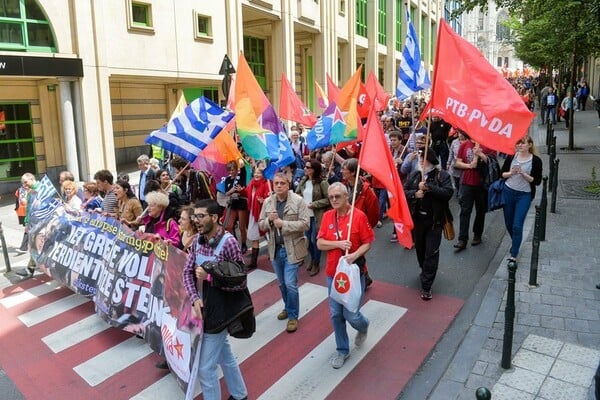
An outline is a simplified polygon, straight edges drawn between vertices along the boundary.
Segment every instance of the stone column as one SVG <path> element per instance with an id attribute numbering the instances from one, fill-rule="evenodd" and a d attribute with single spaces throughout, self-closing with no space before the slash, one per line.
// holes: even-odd
<path id="1" fill-rule="evenodd" d="M 62 126 L 63 130 L 62 133 L 64 144 L 66 159 L 66 167 L 68 171 L 72 172 L 76 180 L 79 180 L 79 173 L 77 145 L 73 107 L 71 89 L 71 81 L 61 80 L 59 82 L 61 109 Z"/>

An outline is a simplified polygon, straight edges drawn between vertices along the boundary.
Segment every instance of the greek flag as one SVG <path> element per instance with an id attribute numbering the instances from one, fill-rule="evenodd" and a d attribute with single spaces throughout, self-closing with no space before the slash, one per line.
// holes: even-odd
<path id="1" fill-rule="evenodd" d="M 418 40 L 415 29 L 410 19 L 410 15 L 407 9 L 406 16 L 408 25 L 405 46 L 402 53 L 401 61 L 398 73 L 398 80 L 396 92 L 396 97 L 400 100 L 406 99 L 414 93 L 431 87 L 431 83 L 427 73 L 421 61 L 421 56 L 418 43 Z"/>
<path id="2" fill-rule="evenodd" d="M 204 97 L 200 97 L 189 104 L 180 115 L 175 117 L 160 129 L 151 133 L 145 140 L 146 143 L 158 146 L 166 150 L 179 155 L 190 162 L 194 161 L 198 155 L 221 131 L 234 116 L 233 112 L 226 111 L 222 109 L 217 105 Z"/>

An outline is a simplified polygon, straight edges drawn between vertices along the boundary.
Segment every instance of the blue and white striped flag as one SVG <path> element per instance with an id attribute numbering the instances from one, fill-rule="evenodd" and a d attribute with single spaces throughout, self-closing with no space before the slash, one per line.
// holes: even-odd
<path id="1" fill-rule="evenodd" d="M 396 92 L 396 97 L 400 100 L 406 99 L 414 93 L 431 87 L 431 83 L 428 75 L 421 61 L 421 55 L 418 43 L 418 38 L 414 27 L 411 21 L 409 12 L 406 9 L 407 27 L 407 35 L 404 49 L 403 49 L 401 61 L 398 73 L 398 80 Z"/>
<path id="2" fill-rule="evenodd" d="M 234 116 L 233 112 L 224 110 L 214 103 L 204 97 L 200 97 L 189 104 L 180 115 L 175 117 L 159 130 L 153 132 L 146 138 L 145 142 L 162 148 L 179 155 L 190 162 L 194 161 L 198 155 L 221 131 Z"/>

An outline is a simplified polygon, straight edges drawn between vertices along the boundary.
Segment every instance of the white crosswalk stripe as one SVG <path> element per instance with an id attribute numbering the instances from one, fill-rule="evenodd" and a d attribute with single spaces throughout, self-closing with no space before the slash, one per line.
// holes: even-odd
<path id="1" fill-rule="evenodd" d="M 34 287 L 28 290 L 23 291 L 9 296 L 0 300 L 0 305 L 8 309 L 13 307 L 24 303 L 30 300 L 37 298 L 42 295 L 49 293 L 61 287 L 61 285 L 56 281 L 52 280 L 39 285 Z"/>
<path id="2" fill-rule="evenodd" d="M 29 312 L 19 315 L 18 319 L 22 321 L 26 326 L 31 327 L 70 310 L 91 300 L 76 294 L 71 295 L 33 310 Z"/>
<path id="3" fill-rule="evenodd" d="M 329 366 L 329 360 L 335 352 L 336 345 L 333 333 L 329 336 L 309 353 L 294 367 L 290 370 L 267 391 L 261 395 L 259 399 L 271 399 L 275 400 L 282 399 L 324 399 L 348 375 L 387 332 L 407 311 L 405 308 L 370 300 L 361 308 L 361 312 L 368 316 L 370 324 L 367 340 L 361 349 L 351 350 L 351 356 L 345 363 L 343 368 L 336 370 Z"/>
<path id="4" fill-rule="evenodd" d="M 42 338 L 42 340 L 53 352 L 58 353 L 79 343 L 89 338 L 110 328 L 108 324 L 97 315 L 92 315 L 81 320 Z"/>
<path id="5" fill-rule="evenodd" d="M 96 386 L 117 373 L 145 357 L 153 352 L 151 348 L 142 340 L 136 337 L 132 337 L 121 343 L 105 351 L 83 363 L 73 368 L 82 378 L 92 386 Z"/>

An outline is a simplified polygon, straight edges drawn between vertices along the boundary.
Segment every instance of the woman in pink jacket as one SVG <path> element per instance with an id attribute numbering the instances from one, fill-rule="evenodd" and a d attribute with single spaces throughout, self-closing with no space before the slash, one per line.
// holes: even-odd
<path id="1" fill-rule="evenodd" d="M 174 247 L 179 247 L 180 237 L 179 226 L 175 217 L 174 213 L 170 213 L 168 208 L 169 204 L 169 198 L 167 194 L 154 191 L 147 194 L 145 198 L 147 205 L 147 211 L 141 219 L 141 223 L 146 234 L 153 234 L 156 239 L 168 240 Z"/>

